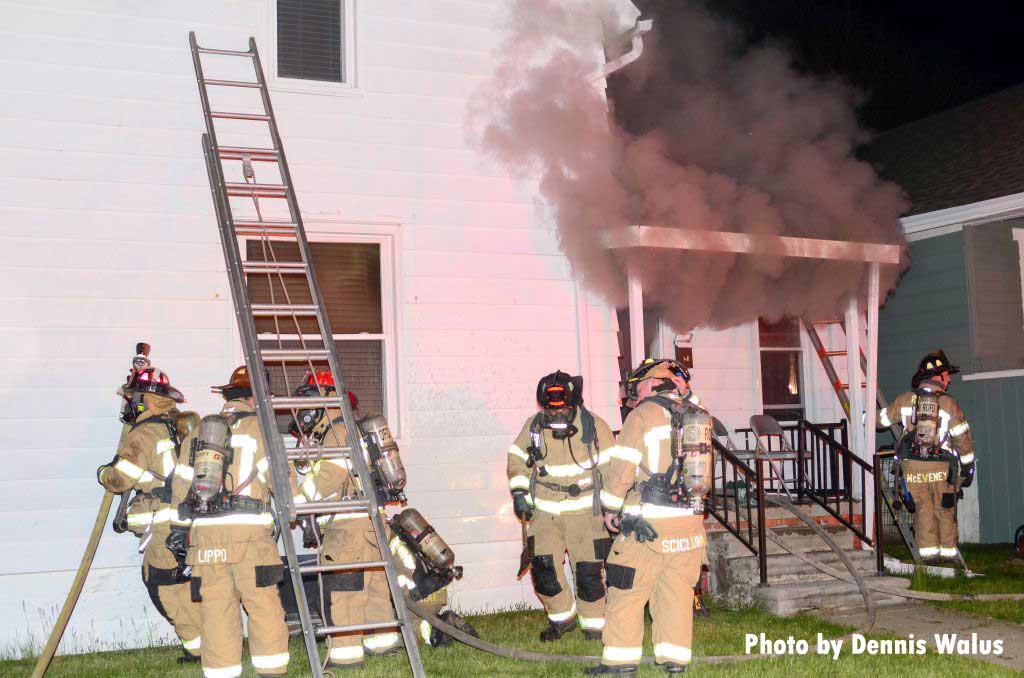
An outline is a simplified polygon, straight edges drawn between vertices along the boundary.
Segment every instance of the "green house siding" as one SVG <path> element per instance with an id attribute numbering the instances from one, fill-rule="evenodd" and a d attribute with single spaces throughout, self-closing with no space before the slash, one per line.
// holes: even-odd
<path id="1" fill-rule="evenodd" d="M 909 388 L 910 379 L 921 357 L 933 349 L 941 347 L 966 375 L 975 371 L 971 319 L 971 293 L 963 233 L 959 232 L 910 243 L 911 266 L 879 314 L 879 381 L 883 392 L 891 397 Z M 1011 540 L 1016 527 L 1024 522 L 1024 456 L 1021 443 L 1024 438 L 1024 378 L 964 381 L 956 376 L 951 389 L 970 421 L 978 455 L 978 484 L 981 540 L 985 542 L 1003 542 Z"/>
<path id="2" fill-rule="evenodd" d="M 966 372 L 972 371 L 970 310 L 963 236 L 958 232 L 911 243 L 910 250 L 911 265 L 881 310 L 879 324 L 879 382 L 883 392 L 891 397 L 909 388 L 911 378 L 921 358 L 930 350 L 940 347 Z"/>

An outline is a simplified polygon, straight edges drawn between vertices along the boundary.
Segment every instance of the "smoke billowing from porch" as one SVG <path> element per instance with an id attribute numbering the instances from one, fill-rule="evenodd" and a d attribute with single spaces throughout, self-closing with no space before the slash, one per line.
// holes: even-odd
<path id="1" fill-rule="evenodd" d="M 625 265 L 634 266 L 643 281 L 646 305 L 664 308 L 666 320 L 680 332 L 699 326 L 726 327 L 760 316 L 837 317 L 850 293 L 862 293 L 867 267 L 857 263 L 650 249 L 611 252 L 601 247 L 600 229 L 634 224 L 883 243 L 904 243 L 897 217 L 908 206 L 899 187 L 880 181 L 870 166 L 853 158 L 853 149 L 868 138 L 853 114 L 859 96 L 842 82 L 799 75 L 784 50 L 775 46 L 746 46 L 735 28 L 713 16 L 699 2 L 680 0 L 671 35 L 656 29 L 645 37 L 646 49 L 640 60 L 626 68 L 620 114 L 628 112 L 629 132 L 610 118 L 602 92 L 585 81 L 599 63 L 603 19 L 614 34 L 633 22 L 614 23 L 610 2 L 602 18 L 598 1 L 518 0 L 513 6 L 499 69 L 474 97 L 468 121 L 482 147 L 522 177 L 539 177 L 541 194 L 557 226 L 562 247 L 585 282 L 620 307 L 626 303 Z M 899 271 L 888 265 L 882 273 L 882 293 L 894 286 Z"/>

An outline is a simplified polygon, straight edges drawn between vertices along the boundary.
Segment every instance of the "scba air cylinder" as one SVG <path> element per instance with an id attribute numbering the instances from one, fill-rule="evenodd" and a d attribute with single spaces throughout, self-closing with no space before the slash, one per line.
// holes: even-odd
<path id="1" fill-rule="evenodd" d="M 359 421 L 360 428 L 376 445 L 380 453 L 380 457 L 375 463 L 381 479 L 385 485 L 394 490 L 399 491 L 405 487 L 407 475 L 399 453 L 399 448 L 392 435 L 386 419 L 381 414 L 374 414 L 366 417 Z"/>
<path id="2" fill-rule="evenodd" d="M 455 562 L 455 555 L 451 549 L 416 509 L 406 509 L 397 516 L 398 526 L 410 536 L 418 545 L 423 555 L 435 566 L 439 569 L 449 569 L 453 567 Z"/>
<path id="3" fill-rule="evenodd" d="M 192 443 L 191 448 L 192 464 L 195 472 L 190 491 L 190 503 L 202 506 L 215 499 L 222 491 L 226 465 L 230 464 L 231 450 L 230 446 L 231 430 L 228 421 L 224 416 L 215 414 L 203 417 L 199 425 L 199 433 Z"/>
<path id="4" fill-rule="evenodd" d="M 710 490 L 711 474 L 713 421 L 711 415 L 705 410 L 695 407 L 689 409 L 683 414 L 681 430 L 679 436 L 679 454 L 683 460 L 682 472 L 684 486 L 693 498 L 702 498 Z"/>

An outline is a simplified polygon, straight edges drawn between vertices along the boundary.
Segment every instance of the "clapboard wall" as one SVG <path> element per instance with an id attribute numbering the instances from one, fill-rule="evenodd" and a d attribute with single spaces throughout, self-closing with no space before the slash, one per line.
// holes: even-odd
<path id="1" fill-rule="evenodd" d="M 101 495 L 93 471 L 111 458 L 118 433 L 116 386 L 123 380 L 136 340 L 152 343 L 154 363 L 166 370 L 200 413 L 218 407 L 208 385 L 222 383 L 241 357 L 199 141 L 203 126 L 186 35 L 195 29 L 205 45 L 241 49 L 252 34 L 266 55 L 271 3 L 261 0 L 195 0 L 156 2 L 41 0 L 0 3 L 0 86 L 3 157 L 0 173 L 0 295 L 4 310 L 0 378 L 4 407 L 0 429 L 2 520 L 0 531 L 0 652 L 16 653 L 43 636 L 70 583 Z M 552 226 L 537 215 L 535 184 L 513 180 L 469 146 L 463 121 L 468 97 L 492 71 L 505 3 L 455 0 L 414 3 L 357 1 L 358 92 L 337 96 L 275 90 L 274 102 L 307 225 L 324 235 L 387 236 L 393 248 L 394 277 L 385 293 L 393 297 L 396 346 L 400 442 L 410 474 L 409 503 L 420 508 L 454 547 L 467 574 L 455 587 L 455 604 L 469 610 L 535 601 L 527 585 L 516 582 L 520 533 L 507 501 L 505 448 L 533 406 L 535 380 L 554 368 L 588 372 L 588 401 L 597 412 L 616 413 L 616 347 L 614 314 L 579 290 Z M 154 612 L 140 583 L 135 539 L 107 532 L 62 651 L 144 644 L 168 638 L 169 628 Z"/>

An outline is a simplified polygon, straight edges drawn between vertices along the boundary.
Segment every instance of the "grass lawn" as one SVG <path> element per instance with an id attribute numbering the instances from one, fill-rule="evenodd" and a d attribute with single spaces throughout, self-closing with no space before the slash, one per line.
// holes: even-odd
<path id="1" fill-rule="evenodd" d="M 924 575 L 922 571 L 916 571 L 912 578 L 911 590 L 915 590 L 957 594 L 970 593 L 1024 593 L 1024 559 L 1014 551 L 1012 544 L 961 544 L 961 551 L 969 567 L 985 576 L 977 578 L 958 577 L 949 579 Z M 987 602 L 969 601 L 965 602 L 935 602 L 930 604 L 1017 623 L 1024 624 L 1024 601 L 1003 601 Z M 905 548 L 887 549 L 888 553 L 906 562 L 912 562 L 909 553 Z"/>
<path id="2" fill-rule="evenodd" d="M 978 660 L 953 656 L 850 656 L 847 650 L 837 662 L 825 656 L 813 654 L 748 661 L 724 665 L 700 664 L 700 655 L 744 654 L 744 633 L 765 632 L 770 639 L 792 636 L 813 641 L 819 631 L 832 638 L 852 630 L 805 616 L 782 619 L 756 609 L 732 611 L 713 608 L 711 618 L 695 620 L 695 663 L 686 675 L 760 678 L 767 675 L 808 676 L 945 676 L 960 675 L 983 676 L 1009 676 L 1015 673 Z M 175 663 L 178 648 L 153 648 L 147 649 L 55 658 L 48 675 L 54 678 L 154 678 L 195 677 L 201 673 L 193 664 L 186 668 Z M 517 663 L 459 645 L 439 650 L 422 648 L 427 675 L 452 677 L 485 676 L 545 677 L 580 676 L 584 665 L 572 663 L 543 664 Z M 577 631 L 553 646 L 541 644 L 536 637 L 547 621 L 539 610 L 488 614 L 471 620 L 484 638 L 497 643 L 524 649 L 572 654 L 601 654 L 599 641 L 585 641 Z M 369 659 L 362 671 L 337 672 L 339 676 L 386 678 L 409 675 L 404 653 L 398 656 Z M 29 676 L 32 661 L 0 661 L 0 676 Z M 305 652 L 297 637 L 293 639 L 291 676 L 306 675 Z M 666 675 L 663 670 L 645 666 L 639 674 L 646 677 Z M 245 677 L 254 675 L 246 665 Z M 648 641 L 645 654 L 652 652 Z"/>

